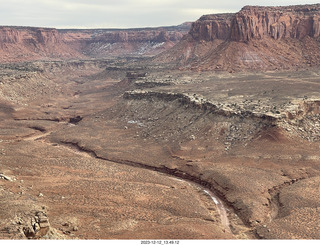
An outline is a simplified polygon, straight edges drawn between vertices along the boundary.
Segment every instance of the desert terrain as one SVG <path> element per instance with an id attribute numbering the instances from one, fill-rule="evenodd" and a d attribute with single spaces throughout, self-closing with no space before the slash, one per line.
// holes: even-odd
<path id="1" fill-rule="evenodd" d="M 39 28 L 2 27 L 0 77 L 0 239 L 320 239 L 319 191 L 320 185 L 320 81 L 319 4 L 312 5 L 281 7 L 245 7 L 237 13 L 204 16 L 192 24 L 152 30 L 62 30 Z"/>

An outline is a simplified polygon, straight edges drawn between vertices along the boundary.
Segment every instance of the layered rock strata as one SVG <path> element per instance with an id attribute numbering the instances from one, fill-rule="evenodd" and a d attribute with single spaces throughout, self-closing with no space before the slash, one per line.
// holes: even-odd
<path id="1" fill-rule="evenodd" d="M 320 34 L 320 23 L 319 19 L 320 15 L 320 4 L 314 5 L 297 6 L 279 7 L 262 7 L 246 6 L 234 16 L 231 24 L 230 39 L 234 41 L 249 41 L 252 39 L 261 39 L 265 37 L 270 37 L 274 39 L 285 39 L 289 38 L 302 39 L 308 36 L 314 38 L 318 38 Z"/>
<path id="2" fill-rule="evenodd" d="M 90 58 L 104 58 L 112 56 L 119 57 L 117 56 L 155 55 L 175 45 L 189 30 L 191 23 L 186 23 L 179 26 L 154 28 L 128 29 L 90 29 L 86 30 L 76 29 L 69 29 L 61 30 L 53 28 L 21 27 L 12 27 L 6 26 L 0 27 L 0 62 L 15 62 L 35 60 L 46 60 Z"/>
<path id="3" fill-rule="evenodd" d="M 213 41 L 211 40 L 217 39 L 246 42 L 255 39 L 261 39 L 266 37 L 270 37 L 274 39 L 282 39 L 291 38 L 302 39 L 307 36 L 315 38 L 319 37 L 320 33 L 320 4 L 316 4 L 314 5 L 293 6 L 283 7 L 269 7 L 245 6 L 242 10 L 235 14 L 225 14 L 207 15 L 203 16 L 193 24 L 189 33 L 193 39 L 198 40 Z"/>
<path id="4" fill-rule="evenodd" d="M 155 58 L 155 62 L 172 62 L 178 64 L 179 68 L 184 69 L 209 70 L 227 70 L 231 72 L 242 70 L 271 70 L 298 69 L 308 67 L 318 67 L 320 63 L 320 47 L 319 43 L 320 27 L 320 4 L 308 5 L 281 7 L 269 7 L 247 6 L 237 13 L 233 14 L 225 14 L 207 15 L 203 16 L 193 24 L 188 34 L 173 48 L 161 54 Z"/>

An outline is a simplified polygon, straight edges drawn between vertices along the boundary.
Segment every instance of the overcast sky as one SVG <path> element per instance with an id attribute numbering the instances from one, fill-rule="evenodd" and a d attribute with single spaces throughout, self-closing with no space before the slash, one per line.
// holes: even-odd
<path id="1" fill-rule="evenodd" d="M 187 21 L 194 21 L 205 14 L 232 12 L 236 12 L 246 5 L 256 5 L 271 6 L 320 3 L 320 0 L 316 1 L 311 0 L 307 1 L 301 0 L 248 0 L 246 1 L 236 0 L 138 0 L 0 0 L 0 25 L 30 26 L 45 27 L 68 28 L 117 28 L 140 27 L 147 27 L 177 25 Z"/>

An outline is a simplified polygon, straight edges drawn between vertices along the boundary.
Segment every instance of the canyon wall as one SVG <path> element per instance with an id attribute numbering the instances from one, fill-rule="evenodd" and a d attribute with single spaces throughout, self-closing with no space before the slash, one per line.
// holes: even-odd
<path id="1" fill-rule="evenodd" d="M 215 14 L 202 16 L 200 19 L 193 23 L 189 33 L 173 48 L 156 57 L 154 61 L 161 62 L 172 62 L 178 64 L 179 69 L 214 70 L 227 70 L 231 72 L 250 69 L 265 70 L 294 69 L 309 67 L 318 67 L 320 64 L 320 20 L 320 4 L 306 5 L 280 7 L 270 7 L 248 6 L 243 7 L 238 13 L 232 14 Z"/>
<path id="2" fill-rule="evenodd" d="M 215 14 L 203 16 L 194 23 L 185 23 L 179 26 L 152 28 L 128 29 L 95 29 L 79 30 L 73 29 L 59 30 L 52 28 L 18 27 L 0 27 L 0 62 L 16 62 L 38 60 L 76 59 L 116 57 L 129 57 L 154 56 L 153 61 L 157 63 L 169 63 L 180 69 L 203 70 L 220 70 L 232 72 L 246 70 L 279 70 L 304 69 L 308 67 L 318 67 L 320 63 L 320 4 L 278 7 L 245 6 L 238 13 L 230 14 Z"/>
<path id="3" fill-rule="evenodd" d="M 261 39 L 268 36 L 274 39 L 282 39 L 291 38 L 302 39 L 308 36 L 316 39 L 320 34 L 319 30 L 320 22 L 319 18 L 320 16 L 320 4 L 315 5 L 294 6 L 282 7 L 261 7 L 247 6 L 235 15 L 232 21 L 231 26 L 230 39 L 234 41 L 248 41 L 252 39 Z"/>
<path id="4" fill-rule="evenodd" d="M 274 39 L 278 39 L 293 38 L 302 39 L 307 36 L 315 38 L 319 37 L 320 33 L 320 4 L 314 5 L 291 6 L 285 7 L 270 7 L 246 6 L 237 13 L 235 14 L 215 14 L 202 16 L 200 19 L 193 23 L 189 33 L 193 39 L 198 40 L 213 41 L 211 40 L 217 39 L 237 41 L 242 41 L 246 42 L 252 39 L 261 39 L 266 37 L 270 37 Z"/>
<path id="5" fill-rule="evenodd" d="M 113 56 L 121 56 L 154 55 L 172 47 L 190 30 L 191 23 L 185 23 L 179 26 L 152 28 L 128 29 L 89 29 L 85 30 L 79 29 L 69 29 L 61 30 L 53 28 L 21 27 L 12 27 L 6 26 L 0 27 L 0 62 L 16 62 L 36 60 L 47 60 L 85 58 L 103 58 Z"/>
<path id="6" fill-rule="evenodd" d="M 25 27 L 0 27 L 0 42 L 2 45 L 7 43 L 14 44 L 21 44 L 28 41 L 31 42 L 36 43 L 39 45 L 53 44 L 61 42 L 61 38 L 59 34 L 58 30 L 51 28 L 37 28 L 29 27 L 31 28 Z"/>
<path id="7" fill-rule="evenodd" d="M 60 59 L 69 59 L 74 57 L 79 58 L 83 57 L 83 55 L 65 43 L 62 37 L 57 29 L 51 28 L 20 27 L 0 27 L 0 62 L 15 62 L 37 60 Z"/>
<path id="8" fill-rule="evenodd" d="M 235 14 L 217 14 L 215 15 L 207 15 L 203 16 L 197 21 L 193 23 L 189 33 L 193 39 L 198 41 L 203 40 L 208 41 L 212 41 L 215 39 L 221 39 L 226 40 L 228 37 L 230 32 L 231 22 L 234 15 Z"/>

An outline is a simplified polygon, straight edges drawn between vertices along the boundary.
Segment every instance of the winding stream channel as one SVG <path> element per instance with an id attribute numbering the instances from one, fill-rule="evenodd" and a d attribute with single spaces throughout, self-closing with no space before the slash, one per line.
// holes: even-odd
<path id="1" fill-rule="evenodd" d="M 104 160 L 113 162 L 119 164 L 123 164 L 135 167 L 157 172 L 165 175 L 174 180 L 186 183 L 194 188 L 198 187 L 202 191 L 211 198 L 215 205 L 218 213 L 220 217 L 221 223 L 226 232 L 232 233 L 230 226 L 230 222 L 228 216 L 228 210 L 225 206 L 224 202 L 215 194 L 211 190 L 200 184 L 187 178 L 182 178 L 186 175 L 183 173 L 175 174 L 160 168 L 153 167 L 139 163 L 123 160 L 107 159 L 96 155 L 96 153 L 92 151 L 92 152 L 82 148 L 77 145 L 71 144 L 59 144 L 59 146 L 63 147 L 75 153 L 83 156 L 92 157 Z"/>
<path id="2" fill-rule="evenodd" d="M 203 189 L 204 192 L 210 196 L 214 203 L 215 203 L 220 216 L 221 222 L 224 228 L 230 233 L 232 233 L 231 229 L 230 228 L 230 224 L 227 212 L 227 210 L 224 205 L 223 203 L 214 193 L 207 189 Z"/>
<path id="3" fill-rule="evenodd" d="M 157 172 L 167 175 L 169 179 L 170 178 L 176 181 L 183 182 L 195 188 L 199 188 L 203 192 L 211 198 L 217 209 L 217 211 L 220 217 L 221 224 L 226 232 L 232 233 L 230 226 L 230 222 L 228 216 L 228 210 L 225 206 L 224 202 L 215 194 L 211 190 L 200 184 L 195 181 L 186 178 L 182 178 L 181 175 L 179 176 L 162 171 L 162 169 L 158 169 L 154 167 L 149 166 L 138 163 L 135 163 L 123 160 L 118 160 L 106 159 L 102 157 L 97 156 L 95 152 L 80 148 L 80 146 L 69 143 L 58 144 L 58 146 L 63 148 L 74 153 L 83 157 L 96 158 L 120 164 L 124 164 Z M 32 141 L 39 140 L 44 143 L 52 145 L 51 143 L 41 140 L 53 132 L 49 132 L 38 134 L 24 138 L 26 140 Z"/>
<path id="4" fill-rule="evenodd" d="M 228 210 L 225 206 L 222 200 L 216 195 L 211 191 L 203 186 L 189 180 L 187 180 L 175 177 L 169 176 L 171 178 L 178 181 L 187 183 L 188 185 L 199 187 L 201 190 L 202 191 L 211 198 L 217 208 L 217 210 L 219 214 L 221 222 L 222 225 L 227 232 L 232 233 L 231 229 L 230 228 L 230 222 L 228 216 Z"/>

